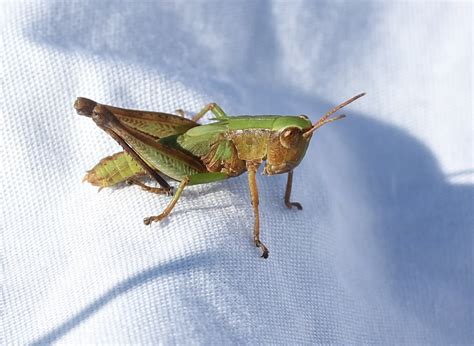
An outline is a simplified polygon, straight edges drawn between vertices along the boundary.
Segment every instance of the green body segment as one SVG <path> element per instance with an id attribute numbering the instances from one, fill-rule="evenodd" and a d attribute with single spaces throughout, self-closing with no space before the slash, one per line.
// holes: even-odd
<path id="1" fill-rule="evenodd" d="M 96 186 L 102 187 L 109 187 L 123 182 L 131 178 L 145 175 L 145 171 L 136 163 L 130 155 L 125 152 L 120 152 L 103 159 L 86 174 L 84 180 Z M 195 172 L 188 176 L 190 179 L 188 185 L 195 185 L 208 183 L 226 179 L 229 177 L 226 174 L 218 172 L 197 173 Z M 173 166 L 178 167 L 183 162 L 175 162 Z"/>
<path id="2" fill-rule="evenodd" d="M 106 106 L 117 118 L 120 122 L 129 127 L 129 130 L 119 128 L 114 130 L 148 165 L 160 173 L 178 182 L 189 176 L 189 185 L 203 184 L 228 178 L 228 174 L 221 172 L 209 172 L 200 160 L 211 152 L 212 157 L 208 158 L 209 162 L 231 160 L 235 153 L 235 145 L 232 141 L 233 136 L 239 135 L 241 139 L 237 146 L 240 151 L 238 156 L 245 160 L 258 153 L 252 153 L 257 149 L 263 153 L 256 156 L 263 156 L 267 146 L 270 133 L 279 131 L 289 127 L 304 129 L 311 127 L 311 123 L 309 119 L 303 116 L 275 116 L 271 115 L 251 116 L 244 115 L 228 117 L 219 117 L 215 122 L 204 125 L 200 125 L 192 121 L 175 115 L 163 113 L 134 111 L 133 116 L 129 116 L 127 111 L 116 107 Z M 138 175 L 144 175 L 145 171 L 139 165 L 129 154 L 122 152 L 103 159 L 86 175 L 85 180 L 95 185 L 103 187 L 112 186 Z M 213 145 L 215 150 L 210 152 Z"/>
<path id="3" fill-rule="evenodd" d="M 238 116 L 232 116 L 222 120 L 218 120 L 213 123 L 199 126 L 190 129 L 183 134 L 184 136 L 203 141 L 203 137 L 207 139 L 218 134 L 228 130 L 264 129 L 274 131 L 278 131 L 288 127 L 297 127 L 301 129 L 309 129 L 312 125 L 311 121 L 306 116 L 286 116 L 264 115 L 255 116 L 243 115 Z"/>
<path id="4" fill-rule="evenodd" d="M 192 128 L 177 137 L 177 142 L 181 148 L 191 153 L 196 156 L 201 157 L 205 155 L 210 151 L 210 147 L 215 144 L 219 145 L 215 153 L 215 159 L 222 160 L 227 160 L 232 153 L 231 145 L 237 145 L 239 157 L 245 160 L 253 155 L 253 151 L 266 152 L 268 141 L 272 132 L 278 132 L 288 128 L 308 129 L 312 126 L 311 121 L 304 116 L 274 116 L 270 115 L 250 116 L 242 115 L 244 116 L 234 116 L 220 119 L 213 123 Z M 259 159 L 263 157 L 253 157 Z"/>
<path id="5" fill-rule="evenodd" d="M 193 175 L 189 177 L 190 179 L 188 185 L 193 185 L 204 184 L 218 181 L 226 179 L 230 177 L 224 173 L 218 172 L 209 172 L 207 173 L 200 173 Z"/>
<path id="6" fill-rule="evenodd" d="M 136 176 L 144 175 L 145 171 L 134 161 L 130 155 L 125 152 L 120 152 L 102 159 L 98 164 L 88 171 L 84 179 L 95 186 L 106 187 L 115 185 Z"/>
<path id="7" fill-rule="evenodd" d="M 239 116 L 233 116 L 228 118 L 228 128 L 234 130 L 257 129 L 267 129 L 273 131 L 278 131 L 288 127 L 297 127 L 301 129 L 310 128 L 312 125 L 311 121 L 305 116 L 295 116 L 283 115 L 279 116 L 271 115 L 262 115 L 256 116 L 243 115 Z"/>

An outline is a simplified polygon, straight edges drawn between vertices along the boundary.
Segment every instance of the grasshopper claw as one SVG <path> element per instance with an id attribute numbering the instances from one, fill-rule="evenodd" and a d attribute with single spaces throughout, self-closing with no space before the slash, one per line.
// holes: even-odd
<path id="1" fill-rule="evenodd" d="M 164 219 L 164 218 L 168 215 L 163 213 L 157 216 L 152 216 L 144 218 L 144 220 L 143 220 L 145 225 L 149 225 L 153 222 L 158 222 Z"/>
<path id="2" fill-rule="evenodd" d="M 302 210 L 303 208 L 301 204 L 297 202 L 285 202 L 285 204 L 288 209 L 293 209 L 291 208 L 295 207 L 299 210 Z"/>
<path id="3" fill-rule="evenodd" d="M 267 259 L 269 255 L 269 251 L 267 247 L 261 242 L 258 240 L 255 241 L 256 247 L 260 247 L 262 251 L 262 253 L 261 257 L 265 259 Z"/>

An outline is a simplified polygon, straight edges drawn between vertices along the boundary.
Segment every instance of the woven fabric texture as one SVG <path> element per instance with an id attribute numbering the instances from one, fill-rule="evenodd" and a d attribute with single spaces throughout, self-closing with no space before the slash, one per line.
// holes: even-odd
<path id="1" fill-rule="evenodd" d="M 70 1 L 0 2 L 0 110 L 2 271 L 2 344 L 46 343 L 189 344 L 438 343 L 473 343 L 473 279 L 474 181 L 472 87 L 472 5 L 468 2 L 411 2 L 229 1 L 126 2 L 128 1 Z M 293 200 L 302 203 L 304 211 L 288 210 L 283 203 L 286 176 L 258 177 L 262 239 L 271 251 L 266 261 L 252 243 L 253 218 L 246 175 L 228 181 L 187 188 L 170 217 L 160 224 L 144 227 L 143 217 L 158 214 L 170 200 L 130 187 L 101 190 L 80 181 L 86 172 L 102 158 L 121 149 L 89 119 L 77 116 L 72 107 L 75 97 L 82 96 L 121 107 L 171 112 L 180 108 L 193 115 L 208 102 L 217 102 L 230 114 L 307 114 L 314 122 L 331 107 L 364 90 L 368 94 L 343 111 L 349 118 L 318 130 L 301 165 L 294 171 Z"/>

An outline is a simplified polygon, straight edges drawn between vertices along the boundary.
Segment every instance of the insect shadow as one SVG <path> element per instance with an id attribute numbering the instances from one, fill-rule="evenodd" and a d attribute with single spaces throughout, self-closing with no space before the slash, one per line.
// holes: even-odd
<path id="1" fill-rule="evenodd" d="M 198 254 L 175 260 L 149 268 L 120 282 L 107 291 L 87 306 L 66 321 L 32 343 L 34 345 L 43 345 L 53 343 L 69 332 L 81 323 L 86 320 L 107 304 L 124 294 L 157 278 L 172 273 L 183 272 L 202 267 L 212 266 L 215 262 L 215 257 L 209 255 L 209 253 Z"/>

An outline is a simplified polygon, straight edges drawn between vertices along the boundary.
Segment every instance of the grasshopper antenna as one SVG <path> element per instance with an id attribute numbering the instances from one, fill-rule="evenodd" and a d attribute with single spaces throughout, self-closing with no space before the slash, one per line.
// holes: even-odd
<path id="1" fill-rule="evenodd" d="M 346 106 L 361 97 L 365 95 L 365 93 L 361 93 L 349 99 L 335 107 L 329 111 L 322 117 L 308 130 L 304 133 L 303 132 L 303 137 L 307 137 L 311 135 L 314 131 L 325 124 L 341 119 L 345 117 L 345 115 L 341 115 L 331 118 L 329 117 L 340 109 Z"/>

